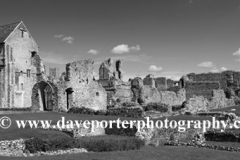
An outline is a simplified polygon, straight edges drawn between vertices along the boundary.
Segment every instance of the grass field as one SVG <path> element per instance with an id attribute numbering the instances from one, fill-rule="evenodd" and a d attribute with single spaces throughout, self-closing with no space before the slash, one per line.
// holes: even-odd
<path id="1" fill-rule="evenodd" d="M 19 158 L 13 157 L 0 157 L 0 160 L 54 160 L 52 159 L 61 160 L 207 160 L 227 160 L 225 159 L 232 160 L 239 160 L 240 153 L 231 152 L 214 150 L 208 149 L 189 147 L 184 147 L 180 146 L 176 147 L 170 146 L 161 146 L 157 147 L 145 147 L 139 150 L 127 151 L 110 152 L 94 153 L 84 153 L 67 155 L 67 154 L 63 155 L 51 156 L 29 157 L 23 157 Z"/>
<path id="2" fill-rule="evenodd" d="M 86 153 L 67 155 L 50 156 L 30 157 L 18 157 L 20 158 L 12 157 L 0 157 L 0 159 L 9 160 L 19 159 L 48 160 L 52 159 L 73 160 L 73 159 L 100 160 L 112 159 L 117 160 L 146 160 L 144 159 L 153 160 L 157 159 L 166 160 L 170 160 L 175 159 L 182 160 L 191 159 L 195 160 L 206 159 L 214 160 L 229 159 L 239 159 L 240 153 L 231 152 L 200 148 L 177 146 L 179 147 L 167 146 L 160 146 L 158 147 L 144 147 L 140 150 L 128 151 L 93 153 Z M 97 121 L 106 120 L 116 120 L 119 118 L 122 120 L 133 120 L 133 118 L 128 118 L 108 116 L 85 115 L 77 114 L 58 113 L 52 112 L 40 112 L 42 113 L 18 114 L 12 114 L 0 115 L 3 116 L 8 116 L 12 121 L 12 126 L 8 129 L 0 129 L 0 140 L 12 140 L 21 138 L 25 138 L 40 137 L 45 139 L 56 138 L 70 138 L 67 134 L 56 131 L 49 130 L 33 129 L 28 127 L 24 129 L 18 129 L 15 120 L 53 120 L 52 124 L 54 124 L 64 116 L 67 120 L 99 120 Z M 169 120 L 207 120 L 205 119 L 211 120 L 211 117 L 196 117 L 179 115 L 179 116 L 168 117 Z M 221 145 L 227 146 L 240 147 L 239 143 L 227 142 L 206 142 L 214 145 Z M 235 112 L 239 117 L 240 113 L 240 107 L 236 106 L 215 110 L 213 111 L 226 111 L 235 108 L 236 110 Z M 116 136 L 106 136 L 103 138 L 120 138 L 122 137 Z M 158 120 L 164 120 L 166 117 L 163 117 Z"/>

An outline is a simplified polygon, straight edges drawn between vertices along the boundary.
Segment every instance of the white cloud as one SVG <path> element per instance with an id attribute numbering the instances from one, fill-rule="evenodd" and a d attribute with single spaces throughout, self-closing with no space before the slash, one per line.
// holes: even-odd
<path id="1" fill-rule="evenodd" d="M 213 67 L 210 71 L 210 72 L 215 73 L 220 72 L 218 68 L 217 67 Z"/>
<path id="2" fill-rule="evenodd" d="M 72 44 L 74 39 L 74 38 L 70 36 L 65 36 L 65 38 L 63 34 L 59 34 L 61 35 L 55 35 L 54 38 L 59 38 L 63 41 L 65 41 L 70 44 Z"/>
<path id="3" fill-rule="evenodd" d="M 233 56 L 238 56 L 239 58 L 234 61 L 240 62 L 240 47 L 239 50 L 233 53 Z"/>
<path id="4" fill-rule="evenodd" d="M 113 61 L 118 60 L 120 59 L 125 62 L 136 62 L 150 64 L 146 61 L 150 61 L 152 62 L 153 57 L 149 56 L 148 56 L 145 54 L 141 54 L 139 55 L 122 55 L 111 57 Z M 93 64 L 100 64 L 104 61 L 110 57 L 101 57 L 96 59 L 95 58 L 95 63 Z"/>
<path id="5" fill-rule="evenodd" d="M 65 37 L 61 40 L 63 41 L 67 41 L 67 43 L 72 44 L 74 39 L 73 37 L 69 36 L 70 37 Z"/>
<path id="6" fill-rule="evenodd" d="M 130 49 L 135 51 L 139 51 L 140 50 L 140 46 L 138 45 L 134 46 L 133 45 Z"/>
<path id="7" fill-rule="evenodd" d="M 197 66 L 202 67 L 206 67 L 211 68 L 215 66 L 216 65 L 209 61 L 205 62 L 203 62 L 197 65 Z"/>
<path id="8" fill-rule="evenodd" d="M 207 61 L 205 62 L 203 62 L 197 65 L 197 66 L 202 67 L 210 68 L 210 72 L 215 73 L 222 72 L 220 71 L 225 71 L 228 69 L 226 67 L 222 67 L 219 69 L 213 62 Z"/>
<path id="9" fill-rule="evenodd" d="M 120 45 L 119 45 L 113 48 L 111 52 L 115 54 L 119 54 L 128 53 L 132 50 L 133 51 L 139 51 L 140 50 L 140 46 L 138 45 L 130 47 L 126 44 L 122 44 Z"/>
<path id="10" fill-rule="evenodd" d="M 239 50 L 233 53 L 234 56 L 237 56 L 235 55 L 240 56 L 240 47 Z"/>
<path id="11" fill-rule="evenodd" d="M 58 38 L 62 38 L 63 36 L 63 34 L 59 34 L 61 35 L 56 35 L 53 37 Z"/>
<path id="12" fill-rule="evenodd" d="M 91 49 L 87 52 L 94 55 L 96 55 L 100 52 L 99 51 L 92 49 Z"/>
<path id="13" fill-rule="evenodd" d="M 221 67 L 221 71 L 224 71 L 228 70 L 226 67 Z"/>
<path id="14" fill-rule="evenodd" d="M 154 65 L 152 65 L 149 67 L 149 71 L 156 71 L 154 72 L 158 71 L 161 71 L 162 69 L 162 67 L 158 67 Z"/>

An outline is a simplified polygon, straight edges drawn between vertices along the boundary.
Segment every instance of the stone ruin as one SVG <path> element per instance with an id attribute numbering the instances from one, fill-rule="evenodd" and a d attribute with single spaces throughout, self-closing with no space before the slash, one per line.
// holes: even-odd
<path id="1" fill-rule="evenodd" d="M 104 87 L 107 93 L 107 102 L 110 106 L 111 105 L 116 102 L 122 102 L 120 103 L 127 102 L 131 102 L 132 100 L 133 95 L 131 89 L 131 83 L 129 82 L 125 82 L 121 79 L 123 78 L 121 67 L 121 60 L 116 61 L 116 70 L 113 66 L 113 62 L 111 58 L 109 58 L 109 59 L 105 61 L 100 65 L 99 72 L 99 78 L 98 82 Z"/>
<path id="2" fill-rule="evenodd" d="M 224 107 L 234 105 L 234 99 L 238 99 L 239 85 L 240 75 L 238 72 L 230 71 L 226 71 L 221 73 L 217 73 L 197 74 L 191 73 L 187 75 L 181 77 L 179 81 L 175 81 L 164 77 L 159 77 L 155 78 L 152 74 L 147 75 L 144 79 L 137 77 L 131 79 L 127 82 L 123 82 L 122 77 L 121 65 L 117 65 L 122 62 L 120 60 L 116 61 L 116 68 L 113 67 L 113 62 L 111 57 L 100 65 L 99 72 L 99 78 L 98 82 L 104 87 L 107 93 L 107 102 L 109 106 L 114 102 L 122 103 L 127 102 L 133 102 L 141 104 L 147 104 L 153 102 L 158 102 L 172 106 L 175 105 L 188 105 L 187 108 L 195 108 L 195 110 L 206 110 Z"/>
<path id="3" fill-rule="evenodd" d="M 171 91 L 166 90 L 172 87 L 175 87 L 176 82 L 172 80 L 164 78 L 156 78 L 152 75 L 147 75 L 143 80 L 139 77 L 134 78 L 129 80 L 127 83 L 122 80 L 123 75 L 121 69 L 121 60 L 116 61 L 116 68 L 113 67 L 113 62 L 111 58 L 109 58 L 100 65 L 99 72 L 99 78 L 98 82 L 104 87 L 107 92 L 107 97 L 108 105 L 112 105 L 116 102 L 120 103 L 129 102 L 135 102 L 141 104 L 145 104 L 153 102 L 160 102 L 165 104 L 174 105 L 180 105 L 186 100 L 185 95 L 185 89 L 181 89 L 177 92 Z"/>
<path id="4" fill-rule="evenodd" d="M 235 105 L 234 99 L 235 100 L 240 98 L 238 96 L 239 88 L 240 72 L 230 71 L 223 71 L 225 72 L 217 73 L 205 73 L 199 74 L 191 73 L 187 75 L 182 77 L 179 81 L 179 84 L 180 88 L 185 88 L 186 90 L 186 97 L 187 101 L 186 104 L 191 104 L 196 107 L 187 107 L 190 108 L 199 108 L 196 106 L 203 106 L 203 108 L 212 109 L 221 108 Z"/>
<path id="5" fill-rule="evenodd" d="M 127 82 L 123 81 L 122 61 L 118 60 L 113 65 L 113 61 L 110 57 L 100 65 L 99 72 L 99 80 L 95 80 L 93 76 L 93 60 L 80 60 L 66 64 L 66 71 L 60 75 L 58 68 L 50 68 L 50 76 L 47 76 L 44 65 L 38 51 L 38 46 L 22 21 L 8 25 L 0 26 L 0 94 L 0 104 L 1 108 L 17 108 L 30 107 L 34 110 L 59 111 L 65 111 L 72 107 L 85 107 L 97 110 L 105 110 L 108 105 L 112 105 L 116 103 L 120 104 L 126 102 L 135 102 L 141 104 L 145 104 L 153 102 L 159 102 L 170 105 L 180 105 L 187 100 L 189 103 L 201 101 L 207 101 L 208 108 L 219 108 L 231 105 L 234 105 L 234 100 L 239 100 L 240 92 L 240 72 L 232 71 L 225 71 L 221 73 L 209 73 L 199 74 L 191 73 L 182 77 L 179 81 L 175 81 L 162 77 L 154 78 L 154 75 L 147 75 L 143 80 L 139 77 L 131 79 Z"/>

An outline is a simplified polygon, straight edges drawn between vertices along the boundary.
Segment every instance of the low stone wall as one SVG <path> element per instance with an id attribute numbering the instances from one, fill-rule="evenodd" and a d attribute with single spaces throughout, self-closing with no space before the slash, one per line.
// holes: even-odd
<path id="1" fill-rule="evenodd" d="M 25 141 L 22 139 L 18 139 L 20 140 L 13 140 L 7 141 L 9 140 L 4 141 L 0 141 L 0 156 L 16 156 L 16 157 L 20 156 L 24 156 L 23 150 L 24 152 L 25 148 Z"/>

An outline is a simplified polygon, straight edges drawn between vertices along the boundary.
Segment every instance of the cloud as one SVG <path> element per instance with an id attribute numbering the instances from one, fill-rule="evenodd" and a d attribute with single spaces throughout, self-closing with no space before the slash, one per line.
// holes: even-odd
<path id="1" fill-rule="evenodd" d="M 213 62 L 207 61 L 205 62 L 203 62 L 197 65 L 197 66 L 202 67 L 210 68 L 210 72 L 214 73 L 218 73 L 219 72 L 229 70 L 225 67 L 221 67 L 220 70 Z"/>
<path id="2" fill-rule="evenodd" d="M 154 58 L 145 54 L 141 54 L 139 55 L 122 55 L 111 57 L 115 62 L 115 60 L 119 60 L 119 59 L 125 62 L 138 62 L 142 63 L 149 64 L 148 61 L 151 61 L 152 64 L 152 59 Z M 101 57 L 96 59 L 95 58 L 95 63 L 93 64 L 100 64 L 104 61 L 110 57 Z"/>
<path id="3" fill-rule="evenodd" d="M 217 67 L 213 67 L 210 71 L 210 72 L 215 73 L 220 72 L 220 71 Z"/>
<path id="4" fill-rule="evenodd" d="M 215 66 L 216 65 L 209 61 L 205 62 L 203 62 L 197 65 L 197 66 L 202 67 L 206 67 L 211 68 Z"/>
<path id="5" fill-rule="evenodd" d="M 60 35 L 56 35 L 53 37 L 58 38 L 62 38 L 63 36 L 61 33 Z"/>
<path id="6" fill-rule="evenodd" d="M 158 67 L 154 65 L 152 65 L 149 67 L 149 71 L 154 71 L 155 72 L 163 70 L 162 69 L 162 67 Z"/>
<path id="7" fill-rule="evenodd" d="M 73 37 L 69 36 L 70 37 L 65 37 L 61 40 L 63 41 L 67 41 L 67 43 L 72 44 L 74 39 Z"/>
<path id="8" fill-rule="evenodd" d="M 237 57 L 239 58 L 234 61 L 240 62 L 240 47 L 239 50 L 233 53 L 233 56 L 239 56 Z"/>
<path id="9" fill-rule="evenodd" d="M 221 71 L 224 71 L 228 70 L 226 67 L 221 67 Z"/>
<path id="10" fill-rule="evenodd" d="M 62 41 L 66 41 L 67 43 L 72 44 L 74 39 L 74 38 L 70 36 L 65 36 L 65 38 L 63 34 L 59 34 L 61 35 L 55 35 L 54 38 L 58 38 L 62 40 Z"/>
<path id="11" fill-rule="evenodd" d="M 131 51 L 139 51 L 140 50 L 140 46 L 138 45 L 130 47 L 126 44 L 123 44 L 119 45 L 113 48 L 111 52 L 115 54 L 119 54 L 128 53 Z"/>
<path id="12" fill-rule="evenodd" d="M 92 49 L 91 49 L 87 52 L 94 55 L 96 55 L 100 52 L 99 51 Z"/>

